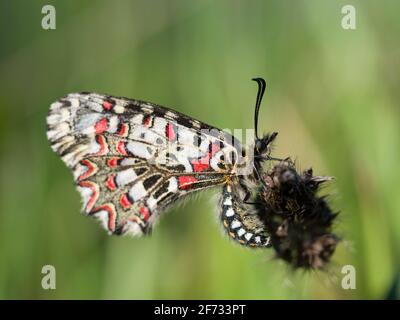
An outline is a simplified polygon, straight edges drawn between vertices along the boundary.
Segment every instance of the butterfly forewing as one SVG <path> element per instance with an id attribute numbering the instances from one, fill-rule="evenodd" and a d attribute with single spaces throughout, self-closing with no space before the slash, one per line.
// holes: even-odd
<path id="1" fill-rule="evenodd" d="M 229 178 L 236 174 L 235 160 L 242 154 L 241 144 L 231 136 L 222 131 L 164 107 L 146 102 L 91 93 L 75 93 L 67 96 L 52 104 L 47 118 L 48 130 L 47 135 L 53 149 L 73 171 L 75 181 L 83 199 L 83 212 L 99 218 L 109 233 L 138 235 L 149 232 L 160 213 L 170 204 L 191 192 L 226 183 Z"/>

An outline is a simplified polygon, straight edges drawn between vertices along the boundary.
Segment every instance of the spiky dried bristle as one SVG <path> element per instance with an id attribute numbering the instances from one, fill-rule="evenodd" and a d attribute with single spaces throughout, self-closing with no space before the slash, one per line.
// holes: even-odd
<path id="1" fill-rule="evenodd" d="M 329 262 L 339 240 L 331 231 L 333 222 L 337 214 L 332 212 L 324 198 L 317 195 L 318 190 L 322 183 L 332 179 L 332 177 L 314 176 L 311 168 L 299 174 L 291 161 L 282 161 L 274 166 L 263 178 L 265 183 L 257 197 L 257 211 L 260 218 L 265 223 L 267 231 L 271 236 L 271 241 L 278 257 L 286 261 L 295 268 L 316 269 L 321 269 Z"/>

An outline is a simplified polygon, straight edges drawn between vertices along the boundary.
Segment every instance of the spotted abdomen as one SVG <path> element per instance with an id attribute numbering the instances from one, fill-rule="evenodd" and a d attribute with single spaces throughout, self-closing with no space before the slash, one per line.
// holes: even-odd
<path id="1" fill-rule="evenodd" d="M 264 229 L 264 225 L 251 208 L 247 208 L 240 196 L 238 190 L 239 186 L 233 181 L 228 183 L 223 186 L 222 195 L 219 208 L 220 210 L 220 218 L 223 226 L 229 236 L 240 244 L 252 247 L 271 247 L 270 238 Z"/>

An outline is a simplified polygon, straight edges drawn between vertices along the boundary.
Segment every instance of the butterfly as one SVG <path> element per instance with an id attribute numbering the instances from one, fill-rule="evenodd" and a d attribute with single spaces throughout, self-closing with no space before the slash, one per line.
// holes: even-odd
<path id="1" fill-rule="evenodd" d="M 109 234 L 138 236 L 150 233 L 157 220 L 166 209 L 180 199 L 195 192 L 208 188 L 220 186 L 222 190 L 219 203 L 219 218 L 227 234 L 240 244 L 251 247 L 270 247 L 270 237 L 266 231 L 264 222 L 254 213 L 254 209 L 247 200 L 261 183 L 260 174 L 263 162 L 274 159 L 270 156 L 271 144 L 278 133 L 267 134 L 259 138 L 257 131 L 259 110 L 266 85 L 264 79 L 255 77 L 258 87 L 254 118 L 255 132 L 254 146 L 245 147 L 233 136 L 226 132 L 168 108 L 153 103 L 127 98 L 85 92 L 68 94 L 51 105 L 47 120 L 47 136 L 52 148 L 72 171 L 77 188 L 83 200 L 83 214 L 98 218 Z"/>

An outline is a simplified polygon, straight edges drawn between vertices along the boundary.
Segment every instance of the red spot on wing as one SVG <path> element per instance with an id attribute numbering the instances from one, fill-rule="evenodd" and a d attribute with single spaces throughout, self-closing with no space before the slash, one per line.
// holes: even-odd
<path id="1" fill-rule="evenodd" d="M 211 151 L 209 153 L 211 158 L 212 157 L 213 157 L 215 153 L 219 151 L 219 147 L 213 143 L 211 145 Z"/>
<path id="2" fill-rule="evenodd" d="M 108 111 L 109 110 L 111 110 L 113 106 L 113 105 L 112 103 L 108 101 L 104 101 L 103 104 L 103 108 Z"/>
<path id="3" fill-rule="evenodd" d="M 142 216 L 143 220 L 146 221 L 147 221 L 150 215 L 150 212 L 148 208 L 144 206 L 140 208 L 139 211 Z"/>
<path id="4" fill-rule="evenodd" d="M 119 158 L 115 157 L 111 158 L 107 160 L 107 165 L 112 168 L 114 168 L 118 166 L 118 162 Z"/>
<path id="5" fill-rule="evenodd" d="M 206 170 L 209 169 L 210 165 L 210 160 L 219 149 L 215 144 L 211 144 L 210 147 L 210 151 L 203 157 L 199 159 L 195 159 L 191 160 L 191 162 L 193 166 L 193 170 L 196 172 L 201 172 Z"/>
<path id="6" fill-rule="evenodd" d="M 201 172 L 207 170 L 209 167 L 209 159 L 208 155 L 202 158 L 197 160 L 197 159 L 191 161 L 191 162 L 193 166 L 193 170 L 196 172 Z"/>
<path id="7" fill-rule="evenodd" d="M 97 168 L 92 162 L 86 159 L 85 159 L 81 161 L 81 165 L 82 165 L 86 166 L 87 170 L 82 174 L 78 177 L 78 181 L 80 181 L 86 179 L 92 175 L 96 172 Z"/>
<path id="8" fill-rule="evenodd" d="M 152 116 L 148 115 L 149 116 L 145 116 L 145 118 L 143 120 L 143 125 L 146 127 L 150 127 L 152 122 Z"/>
<path id="9" fill-rule="evenodd" d="M 118 136 L 122 136 L 123 137 L 127 135 L 128 131 L 128 127 L 126 123 L 122 123 L 118 132 L 117 133 Z"/>
<path id="10" fill-rule="evenodd" d="M 123 141 L 119 141 L 117 144 L 117 151 L 121 154 L 127 156 L 125 155 L 129 155 L 128 154 L 125 147 L 125 142 Z"/>
<path id="11" fill-rule="evenodd" d="M 198 181 L 199 180 L 192 176 L 179 176 L 178 180 L 178 184 L 180 189 L 188 189 L 192 187 L 192 185 Z"/>
<path id="12" fill-rule="evenodd" d="M 175 140 L 176 138 L 176 134 L 175 129 L 173 124 L 169 123 L 166 126 L 166 133 L 165 133 L 168 140 Z"/>
<path id="13" fill-rule="evenodd" d="M 91 212 L 92 209 L 94 205 L 98 198 L 98 195 L 97 186 L 95 183 L 88 181 L 81 181 L 79 184 L 79 186 L 85 188 L 89 188 L 91 191 L 92 192 L 90 197 L 86 205 L 85 210 L 87 213 Z"/>
<path id="14" fill-rule="evenodd" d="M 116 214 L 114 206 L 110 204 L 104 204 L 94 209 L 94 213 L 96 213 L 103 210 L 107 212 L 108 214 L 108 221 L 107 226 L 109 230 L 109 231 L 113 232 L 115 231 L 116 221 Z"/>
<path id="15" fill-rule="evenodd" d="M 123 208 L 126 209 L 130 208 L 132 204 L 132 202 L 131 202 L 127 193 L 124 193 L 120 198 L 120 203 Z"/>
<path id="16" fill-rule="evenodd" d="M 107 118 L 103 118 L 95 124 L 95 132 L 96 134 L 100 134 L 106 131 L 108 127 L 108 120 Z"/>
<path id="17" fill-rule="evenodd" d="M 116 190 L 117 187 L 115 181 L 115 174 L 111 175 L 110 175 L 108 179 L 106 181 L 106 185 L 108 189 L 112 191 Z"/>
<path id="18" fill-rule="evenodd" d="M 100 145 L 100 149 L 98 153 L 96 155 L 100 156 L 105 154 L 107 151 L 107 147 L 105 139 L 103 135 L 96 135 L 96 142 Z"/>

